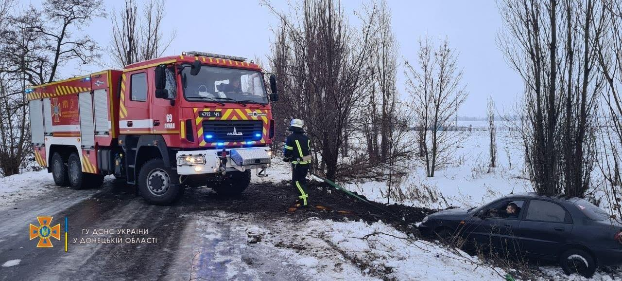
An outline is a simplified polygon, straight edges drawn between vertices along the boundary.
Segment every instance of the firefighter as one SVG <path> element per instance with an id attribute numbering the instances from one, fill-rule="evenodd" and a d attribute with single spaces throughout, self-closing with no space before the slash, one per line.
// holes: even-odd
<path id="1" fill-rule="evenodd" d="M 306 177 L 312 160 L 310 150 L 310 140 L 305 134 L 303 128 L 304 123 L 303 120 L 297 119 L 292 119 L 288 130 L 292 132 L 287 138 L 284 147 L 284 161 L 292 163 L 292 184 L 300 195 L 296 203 L 297 206 L 307 207 L 309 202 L 308 195 L 306 188 Z"/>
<path id="2" fill-rule="evenodd" d="M 229 79 L 230 83 L 225 85 L 224 90 L 224 92 L 229 93 L 241 94 L 242 93 L 241 84 L 241 77 L 239 76 L 233 76 L 233 77 Z"/>

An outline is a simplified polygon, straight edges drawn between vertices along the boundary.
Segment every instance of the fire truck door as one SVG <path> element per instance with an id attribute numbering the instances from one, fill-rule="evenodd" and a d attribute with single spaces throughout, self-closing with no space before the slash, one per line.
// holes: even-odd
<path id="1" fill-rule="evenodd" d="M 147 71 L 143 70 L 139 70 L 135 71 L 123 73 L 122 80 L 119 117 L 119 124 L 120 134 L 149 134 L 154 122 L 149 117 L 148 93 L 150 88 L 147 76 Z"/>
<path id="2" fill-rule="evenodd" d="M 155 98 L 155 83 L 150 83 L 151 90 L 150 91 L 150 99 L 152 100 L 150 108 L 150 116 L 153 121 L 152 133 L 157 134 L 178 134 L 180 129 L 179 127 L 178 114 L 173 104 L 177 98 L 177 87 L 173 66 L 166 69 L 166 88 L 168 92 L 168 98 Z M 151 70 L 150 75 L 151 81 L 155 81 L 155 72 Z"/>

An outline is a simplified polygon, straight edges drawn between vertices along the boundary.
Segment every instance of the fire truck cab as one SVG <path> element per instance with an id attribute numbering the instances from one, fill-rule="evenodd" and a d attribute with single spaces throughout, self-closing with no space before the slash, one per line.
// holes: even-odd
<path id="1" fill-rule="evenodd" d="M 264 74 L 259 66 L 243 58 L 198 52 L 186 52 L 179 56 L 165 57 L 128 65 L 122 70 L 108 70 L 83 76 L 33 87 L 26 92 L 29 101 L 33 148 L 37 162 L 51 172 L 56 184 L 77 189 L 101 185 L 104 175 L 111 175 L 125 179 L 128 184 L 137 186 L 139 194 L 149 202 L 155 204 L 169 204 L 177 199 L 186 184 L 207 185 L 220 194 L 231 195 L 242 193 L 249 184 L 252 170 L 262 177 L 271 160 L 270 146 L 274 133 L 274 124 L 271 111 L 271 102 L 278 100 L 275 76 L 270 76 L 271 95 L 267 94 Z"/>

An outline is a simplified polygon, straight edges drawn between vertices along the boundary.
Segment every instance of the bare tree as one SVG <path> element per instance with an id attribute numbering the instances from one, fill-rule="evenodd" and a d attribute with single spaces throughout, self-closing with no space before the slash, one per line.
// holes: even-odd
<path id="1" fill-rule="evenodd" d="M 274 53 L 271 59 L 275 74 L 280 73 L 282 99 L 274 114 L 277 122 L 297 117 L 305 119 L 307 131 L 312 141 L 312 145 L 319 153 L 320 164 L 315 166 L 330 179 L 335 179 L 338 171 L 341 148 L 347 137 L 346 131 L 352 121 L 356 104 L 363 95 L 364 82 L 368 75 L 368 69 L 360 66 L 367 65 L 371 50 L 370 44 L 371 28 L 370 21 L 364 22 L 360 30 L 356 31 L 349 24 L 342 7 L 331 0 L 300 1 L 298 6 L 294 7 L 300 12 L 288 15 L 279 12 L 267 3 L 263 3 L 281 19 L 281 26 L 277 32 L 277 46 L 273 46 Z"/>
<path id="2" fill-rule="evenodd" d="M 394 129 L 393 123 L 399 121 L 396 115 L 397 90 L 396 85 L 397 59 L 397 44 L 392 31 L 390 10 L 384 0 L 368 11 L 367 17 L 372 19 L 373 30 L 371 40 L 373 50 L 368 64 L 370 75 L 369 88 L 359 111 L 361 123 L 358 127 L 363 128 L 366 138 L 368 159 L 371 164 L 386 163 L 389 159 L 390 140 Z M 378 16 L 373 16 L 374 12 Z"/>
<path id="3" fill-rule="evenodd" d="M 606 90 L 603 94 L 604 108 L 600 134 L 601 142 L 598 164 L 607 184 L 605 189 L 608 203 L 619 221 L 622 220 L 622 177 L 620 172 L 622 155 L 622 74 L 622 3 L 614 0 L 603 0 L 604 12 L 603 18 L 608 24 L 602 39 L 597 41 L 598 47 L 598 61 L 599 69 L 605 78 Z"/>
<path id="4" fill-rule="evenodd" d="M 79 1 L 73 0 L 46 0 L 39 9 L 32 6 L 21 12 L 1 6 L 11 1 L 0 2 L 0 13 L 12 13 L 13 16 L 1 17 L 0 31 L 2 35 L 0 39 L 0 117 L 3 121 L 0 127 L 0 168 L 5 176 L 20 172 L 20 167 L 30 153 L 29 140 L 30 136 L 27 101 L 24 93 L 27 86 L 48 83 L 58 78 L 58 68 L 72 62 L 87 63 L 98 57 L 98 49 L 94 42 L 87 35 L 75 34 L 95 16 L 104 15 L 100 1 L 92 0 Z"/>
<path id="5" fill-rule="evenodd" d="M 521 76 L 525 84 L 524 119 L 521 129 L 526 156 L 526 163 L 536 191 L 550 195 L 564 193 L 570 196 L 583 196 L 590 184 L 594 155 L 594 141 L 593 126 L 598 97 L 603 87 L 603 79 L 595 69 L 596 61 L 595 42 L 601 39 L 604 28 L 602 17 L 603 8 L 599 0 L 551 0 L 547 1 L 529 0 L 514 1 L 504 0 L 499 7 L 505 22 L 504 33 L 499 33 L 499 43 L 509 62 Z"/>
<path id="6" fill-rule="evenodd" d="M 495 107 L 494 100 L 489 96 L 488 101 L 487 114 L 489 130 L 489 153 L 490 157 L 489 170 L 497 166 L 497 151 L 496 136 L 495 113 Z"/>
<path id="7" fill-rule="evenodd" d="M 51 82 L 58 78 L 58 67 L 63 66 L 72 61 L 85 64 L 99 57 L 98 48 L 95 43 L 87 34 L 76 34 L 84 25 L 89 23 L 94 17 L 105 16 L 100 0 L 87 0 L 83 1 L 71 0 L 46 0 L 40 9 L 31 6 L 21 13 L 8 19 L 10 23 L 4 33 L 2 44 L 2 57 L 8 62 L 5 66 L 5 71 L 13 73 L 20 73 L 24 72 L 29 83 L 35 85 Z M 19 40 L 26 36 L 33 40 L 23 43 Z M 27 59 L 23 58 L 26 53 Z"/>
<path id="8" fill-rule="evenodd" d="M 117 13 L 113 13 L 112 19 L 113 29 L 111 47 L 112 57 L 119 66 L 125 66 L 136 62 L 148 60 L 162 56 L 175 38 L 175 32 L 172 32 L 168 38 L 163 35 L 162 27 L 162 21 L 165 15 L 165 5 L 163 0 L 150 0 L 144 5 L 142 16 L 139 14 L 139 10 L 134 0 L 125 0 L 125 9 Z"/>
<path id="9" fill-rule="evenodd" d="M 422 160 L 426 168 L 427 177 L 433 177 L 437 168 L 448 163 L 459 142 L 456 138 L 460 136 L 460 132 L 448 130 L 452 127 L 452 122 L 459 108 L 467 96 L 465 89 L 461 82 L 463 74 L 462 70 L 458 68 L 458 53 L 449 46 L 448 40 L 443 41 L 436 47 L 427 37 L 419 42 L 420 48 L 418 54 L 418 65 L 414 66 L 407 61 L 406 63 L 407 89 L 411 98 L 411 109 L 415 112 L 414 121 L 419 132 L 419 143 L 421 147 L 423 156 Z"/>
<path id="10" fill-rule="evenodd" d="M 19 173 L 20 164 L 23 163 L 28 154 L 29 148 L 27 141 L 29 137 L 29 132 L 27 120 L 27 107 L 22 105 L 26 103 L 23 94 L 25 80 L 20 81 L 16 76 L 5 71 L 9 66 L 9 62 L 4 56 L 0 61 L 0 101 L 0 136 L 0 174 L 7 176 L 14 174 Z M 5 27 L 11 22 L 9 14 L 13 5 L 13 1 L 9 0 L 0 1 L 0 23 L 2 36 L 9 35 Z M 21 38 L 24 45 L 27 38 Z"/>

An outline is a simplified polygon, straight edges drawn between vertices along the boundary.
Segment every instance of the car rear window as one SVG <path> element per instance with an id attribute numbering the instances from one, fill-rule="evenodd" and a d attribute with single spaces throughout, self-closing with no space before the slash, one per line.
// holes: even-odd
<path id="1" fill-rule="evenodd" d="M 592 220 L 599 221 L 608 220 L 609 218 L 609 214 L 600 208 L 594 205 L 586 200 L 582 199 L 580 199 L 574 202 L 574 203 L 586 216 Z"/>

